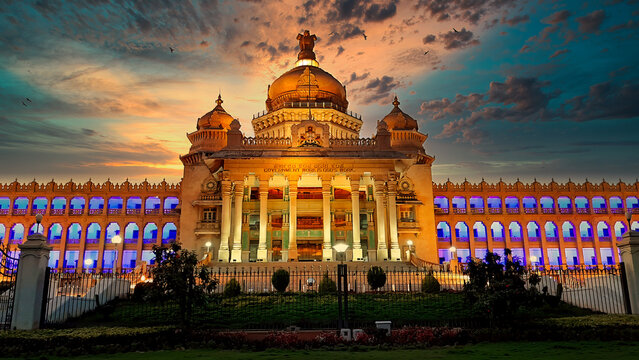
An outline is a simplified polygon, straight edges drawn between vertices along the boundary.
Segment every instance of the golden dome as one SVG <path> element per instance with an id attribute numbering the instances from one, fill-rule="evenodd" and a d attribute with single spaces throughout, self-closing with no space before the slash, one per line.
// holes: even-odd
<path id="1" fill-rule="evenodd" d="M 388 130 L 418 130 L 418 126 L 417 121 L 410 116 L 404 113 L 399 107 L 400 102 L 398 100 L 396 95 L 393 102 L 394 108 L 390 113 L 384 117 L 382 121 L 386 123 Z"/>
<path id="2" fill-rule="evenodd" d="M 331 102 L 346 109 L 348 105 L 346 97 L 346 90 L 343 85 L 330 74 L 318 67 L 312 66 L 299 66 L 290 70 L 282 75 L 269 86 L 268 94 L 267 107 L 269 111 L 275 110 L 283 107 L 285 102 Z"/>
<path id="3" fill-rule="evenodd" d="M 221 105 L 223 101 L 220 94 L 217 99 L 215 104 L 217 104 L 215 108 L 198 119 L 197 129 L 230 129 L 230 125 L 234 118 L 226 112 Z"/>

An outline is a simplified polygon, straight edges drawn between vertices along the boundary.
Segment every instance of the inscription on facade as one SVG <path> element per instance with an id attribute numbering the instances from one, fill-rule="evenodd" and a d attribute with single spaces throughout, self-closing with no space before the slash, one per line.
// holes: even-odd
<path id="1" fill-rule="evenodd" d="M 353 171 L 353 167 L 340 164 L 282 164 L 276 165 L 270 168 L 264 168 L 264 172 L 270 173 L 289 172 L 300 172 L 321 173 L 326 172 L 330 173 L 341 172 L 349 172 Z"/>

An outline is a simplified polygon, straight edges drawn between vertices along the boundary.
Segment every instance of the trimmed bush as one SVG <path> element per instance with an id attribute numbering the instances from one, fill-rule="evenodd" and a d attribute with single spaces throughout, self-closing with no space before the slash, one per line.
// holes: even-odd
<path id="1" fill-rule="evenodd" d="M 369 270 L 367 274 L 367 281 L 370 287 L 374 290 L 381 288 L 386 284 L 386 273 L 381 267 L 377 266 L 372 266 Z"/>
<path id="2" fill-rule="evenodd" d="M 319 284 L 318 291 L 321 294 L 332 294 L 337 292 L 337 286 L 335 282 L 329 276 L 327 271 L 323 276 L 323 277 Z"/>
<path id="3" fill-rule="evenodd" d="M 234 278 L 233 278 L 225 285 L 223 293 L 225 297 L 235 297 L 241 294 L 241 286 L 239 282 Z"/>
<path id="4" fill-rule="evenodd" d="M 133 293 L 133 300 L 139 301 L 143 301 L 148 299 L 152 294 L 151 292 L 152 292 L 154 285 L 152 282 L 143 282 L 136 284 Z"/>
<path id="5" fill-rule="evenodd" d="M 426 293 L 431 294 L 439 293 L 441 289 L 440 283 L 438 281 L 432 274 L 427 274 L 425 278 L 422 281 L 422 292 Z"/>
<path id="6" fill-rule="evenodd" d="M 273 273 L 272 278 L 272 284 L 275 288 L 277 291 L 282 293 L 285 292 L 289 284 L 290 280 L 290 275 L 288 271 L 284 269 L 279 269 Z"/>

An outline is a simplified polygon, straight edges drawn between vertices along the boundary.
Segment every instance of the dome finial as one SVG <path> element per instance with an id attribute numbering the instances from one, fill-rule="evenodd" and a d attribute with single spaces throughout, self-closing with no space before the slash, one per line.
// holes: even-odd
<path id="1" fill-rule="evenodd" d="M 398 107 L 400 104 L 399 100 L 398 102 L 398 98 L 395 94 L 394 99 L 394 100 L 392 104 L 396 107 Z"/>
<path id="2" fill-rule="evenodd" d="M 220 106 L 223 102 L 223 100 L 221 98 L 221 93 L 219 93 L 218 96 L 217 100 L 215 101 L 218 106 Z"/>

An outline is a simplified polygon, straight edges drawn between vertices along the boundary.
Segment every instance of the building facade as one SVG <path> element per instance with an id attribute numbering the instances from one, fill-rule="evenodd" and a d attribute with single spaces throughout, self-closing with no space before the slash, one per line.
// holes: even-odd
<path id="1" fill-rule="evenodd" d="M 178 185 L 141 183 L 65 184 L 12 183 L 0 186 L 0 240 L 13 252 L 29 233 L 42 232 L 53 248 L 50 266 L 56 268 L 89 268 L 107 272 L 116 267 L 132 268 L 144 261 L 152 261 L 151 247 L 178 241 L 217 262 L 337 261 L 334 244 L 347 243 L 346 261 L 406 261 L 412 252 L 414 258 L 433 263 L 449 261 L 452 256 L 463 262 L 470 257 L 483 257 L 486 251 L 502 253 L 506 247 L 527 264 L 561 265 L 617 263 L 618 257 L 615 241 L 625 230 L 624 211 L 639 213 L 639 184 L 590 184 L 524 183 L 433 184 L 431 170 L 434 158 L 426 153 L 424 146 L 427 136 L 419 131 L 417 122 L 401 110 L 396 97 L 388 114 L 377 121 L 376 132 L 372 138 L 361 138 L 362 117 L 349 111 L 345 87 L 319 66 L 313 50 L 315 37 L 307 32 L 298 35 L 301 49 L 295 66 L 268 86 L 265 111 L 254 116 L 251 122 L 255 137 L 245 137 L 238 120 L 224 110 L 221 95 L 212 110 L 196 120 L 196 130 L 186 135 L 193 146 L 180 158 L 185 167 L 182 181 Z M 46 215 L 40 229 L 33 223 L 35 214 Z"/>

